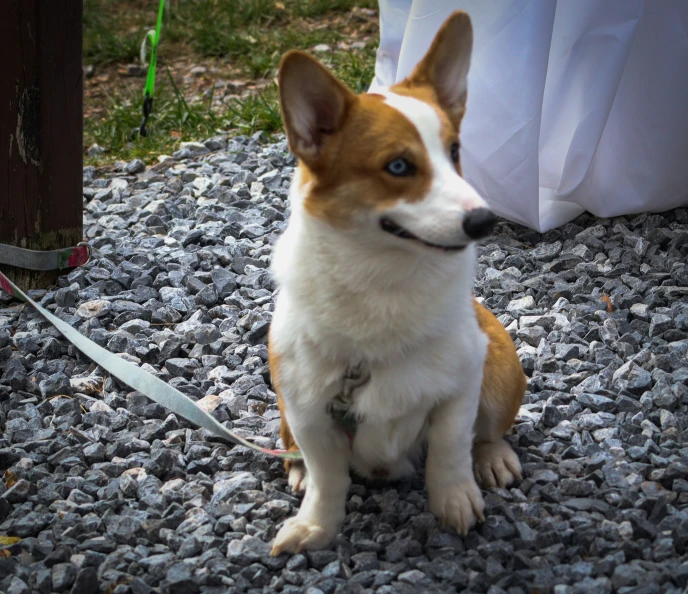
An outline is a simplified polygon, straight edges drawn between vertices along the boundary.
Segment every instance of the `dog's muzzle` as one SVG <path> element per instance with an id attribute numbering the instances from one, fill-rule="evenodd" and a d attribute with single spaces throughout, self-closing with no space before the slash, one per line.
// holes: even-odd
<path id="1" fill-rule="evenodd" d="M 407 239 L 419 242 L 428 247 L 439 249 L 445 251 L 458 251 L 463 250 L 466 246 L 465 244 L 459 245 L 442 245 L 429 242 L 419 237 L 402 227 L 392 220 L 386 217 L 385 217 L 380 220 L 380 226 L 382 230 L 395 236 L 402 239 Z"/>

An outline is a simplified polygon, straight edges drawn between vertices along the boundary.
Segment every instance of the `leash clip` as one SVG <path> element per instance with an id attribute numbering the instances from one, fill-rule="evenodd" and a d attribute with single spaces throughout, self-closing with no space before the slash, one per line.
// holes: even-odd
<path id="1" fill-rule="evenodd" d="M 147 131 L 146 127 L 149 115 L 152 111 L 153 102 L 153 98 L 147 92 L 144 97 L 142 109 L 143 113 L 143 117 L 139 129 L 139 135 L 142 137 L 147 137 Z"/>
<path id="2" fill-rule="evenodd" d="M 82 241 L 77 244 L 77 248 L 85 248 L 86 253 L 85 258 L 82 258 L 77 266 L 82 266 L 89 262 L 92 256 L 92 247 L 88 242 Z"/>
<path id="3" fill-rule="evenodd" d="M 357 431 L 358 424 L 362 421 L 352 410 L 354 391 L 369 382 L 371 375 L 370 369 L 365 368 L 360 361 L 359 363 L 350 365 L 346 370 L 342 380 L 342 390 L 330 402 L 327 407 L 327 412 L 337 426 L 343 430 L 352 444 Z"/>

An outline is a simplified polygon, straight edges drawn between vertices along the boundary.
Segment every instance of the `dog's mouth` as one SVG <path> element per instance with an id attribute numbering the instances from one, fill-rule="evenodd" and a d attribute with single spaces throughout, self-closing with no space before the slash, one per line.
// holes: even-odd
<path id="1" fill-rule="evenodd" d="M 435 244 L 424 240 L 420 238 L 387 217 L 383 217 L 380 221 L 380 226 L 382 230 L 399 238 L 413 240 L 421 243 L 428 247 L 449 252 L 456 252 L 465 249 L 466 245 L 461 245 L 451 246 Z"/>

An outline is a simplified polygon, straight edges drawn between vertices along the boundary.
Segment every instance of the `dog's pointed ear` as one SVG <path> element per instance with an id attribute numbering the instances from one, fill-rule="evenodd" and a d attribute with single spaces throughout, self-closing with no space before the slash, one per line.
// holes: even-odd
<path id="1" fill-rule="evenodd" d="M 431 47 L 409 77 L 399 84 L 407 86 L 429 85 L 434 89 L 441 107 L 454 119 L 460 119 L 464 112 L 467 95 L 467 77 L 470 65 L 473 41 L 473 31 L 469 15 L 463 11 L 455 11 L 443 24 L 434 39 Z"/>
<path id="2" fill-rule="evenodd" d="M 290 148 L 294 154 L 308 164 L 316 159 L 321 155 L 329 136 L 341 129 L 344 123 L 348 110 L 356 99 L 355 95 L 323 66 L 308 54 L 300 51 L 290 51 L 281 59 L 278 80 L 281 108 Z"/>

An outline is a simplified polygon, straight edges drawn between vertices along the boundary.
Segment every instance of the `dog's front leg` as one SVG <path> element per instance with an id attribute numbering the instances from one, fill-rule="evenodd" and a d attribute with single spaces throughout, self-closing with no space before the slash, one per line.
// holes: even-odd
<path id="1" fill-rule="evenodd" d="M 346 497 L 350 483 L 349 464 L 351 452 L 347 437 L 343 432 L 333 427 L 330 419 L 323 410 L 321 415 L 305 420 L 302 415 L 286 415 L 295 439 L 303 455 L 307 473 L 307 484 L 306 493 L 298 514 L 285 522 L 276 537 L 271 554 L 278 555 L 283 552 L 297 553 L 305 549 L 323 549 L 333 540 L 345 518 Z"/>
<path id="2" fill-rule="evenodd" d="M 473 427 L 477 416 L 480 385 L 464 391 L 462 395 L 442 403 L 431 414 L 428 435 L 428 452 L 426 466 L 426 482 L 428 493 L 430 510 L 441 522 L 454 528 L 464 536 L 477 520 L 483 521 L 484 500 L 474 477 L 472 462 Z"/>

